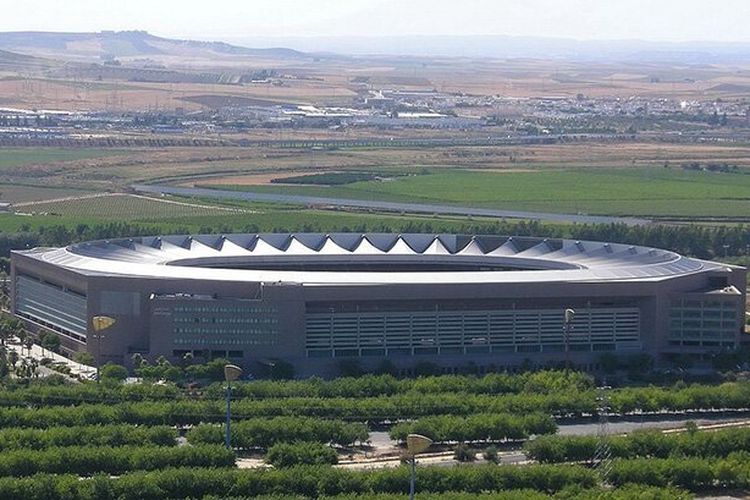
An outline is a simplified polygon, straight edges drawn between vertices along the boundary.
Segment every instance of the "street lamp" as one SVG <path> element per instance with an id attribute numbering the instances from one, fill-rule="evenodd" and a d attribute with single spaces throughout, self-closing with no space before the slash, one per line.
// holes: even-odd
<path id="1" fill-rule="evenodd" d="M 242 375 L 242 369 L 236 365 L 228 364 L 224 368 L 224 375 L 227 383 L 226 396 L 226 423 L 225 446 L 229 449 L 231 449 L 230 425 L 231 413 L 231 382 L 236 380 Z"/>
<path id="2" fill-rule="evenodd" d="M 409 434 L 407 437 L 407 453 L 411 460 L 411 470 L 410 489 L 409 500 L 414 500 L 415 495 L 416 473 L 416 455 L 425 451 L 433 442 L 430 438 L 417 434 Z"/>
<path id="3" fill-rule="evenodd" d="M 569 308 L 564 310 L 564 332 L 565 354 L 565 366 L 566 370 L 570 370 L 570 332 L 575 315 L 575 311 Z"/>
<path id="4" fill-rule="evenodd" d="M 100 380 L 100 342 L 103 335 L 101 332 L 113 326 L 117 322 L 114 318 L 107 316 L 94 316 L 91 321 L 94 332 L 94 337 L 97 341 L 96 354 L 96 379 L 98 383 Z"/>

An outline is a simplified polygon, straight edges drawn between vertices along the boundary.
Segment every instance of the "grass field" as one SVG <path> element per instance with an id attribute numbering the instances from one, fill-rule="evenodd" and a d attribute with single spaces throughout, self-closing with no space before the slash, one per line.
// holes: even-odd
<path id="1" fill-rule="evenodd" d="M 483 172 L 456 170 L 393 179 L 387 182 L 375 181 L 358 182 L 344 186 L 233 186 L 204 184 L 219 189 L 229 189 L 362 199 L 376 199 L 422 203 L 442 203 L 522 210 L 600 214 L 652 216 L 679 216 L 750 217 L 750 176 L 743 173 L 721 173 L 694 171 L 686 171 L 680 168 L 638 168 L 616 169 L 581 169 L 511 172 Z"/>
<path id="2" fill-rule="evenodd" d="M 94 197 L 70 199 L 57 201 L 36 203 L 20 207 L 21 211 L 25 213 L 57 215 L 61 216 L 123 221 L 140 220 L 144 221 L 151 220 L 159 221 L 178 218 L 193 217 L 202 217 L 226 215 L 235 215 L 245 210 L 234 208 L 225 208 L 201 204 L 180 202 L 171 200 L 155 199 L 129 195 L 115 194 Z"/>
<path id="3" fill-rule="evenodd" d="M 67 188 L 60 188 L 25 185 L 0 184 L 0 201 L 16 204 L 56 199 L 72 196 L 78 196 L 90 193 L 84 190 Z"/>
<path id="4" fill-rule="evenodd" d="M 56 162 L 78 160 L 109 156 L 116 156 L 124 153 L 120 150 L 96 149 L 74 149 L 52 148 L 4 148 L 0 150 L 0 169 L 13 168 L 26 165 L 45 164 Z"/>

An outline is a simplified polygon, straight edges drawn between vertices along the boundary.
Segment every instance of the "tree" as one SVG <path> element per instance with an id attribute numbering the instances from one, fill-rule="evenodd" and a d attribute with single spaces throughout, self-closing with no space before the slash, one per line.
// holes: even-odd
<path id="1" fill-rule="evenodd" d="M 18 353 L 14 350 L 11 350 L 8 354 L 8 362 L 14 370 L 15 366 L 19 359 Z"/>
<path id="2" fill-rule="evenodd" d="M 498 451 L 497 447 L 493 445 L 485 449 L 483 453 L 483 457 L 487 462 L 498 463 L 499 461 Z"/>
<path id="3" fill-rule="evenodd" d="M 95 358 L 91 353 L 84 351 L 81 352 L 77 352 L 73 357 L 74 361 L 78 362 L 78 363 L 90 366 L 95 366 Z"/>
<path id="4" fill-rule="evenodd" d="M 118 381 L 122 381 L 126 379 L 128 375 L 127 369 L 122 366 L 109 362 L 100 367 L 100 380 Z"/>
<path id="5" fill-rule="evenodd" d="M 61 341 L 59 336 L 53 333 L 49 332 L 43 332 L 40 336 L 40 341 L 42 348 L 46 349 L 52 352 L 59 352 Z"/>
<path id="6" fill-rule="evenodd" d="M 134 353 L 131 357 L 131 361 L 133 365 L 134 368 L 140 368 L 146 361 L 140 353 Z"/>

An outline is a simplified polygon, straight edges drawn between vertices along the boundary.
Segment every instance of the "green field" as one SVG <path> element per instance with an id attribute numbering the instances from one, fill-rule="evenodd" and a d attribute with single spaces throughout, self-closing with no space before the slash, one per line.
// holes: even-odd
<path id="1" fill-rule="evenodd" d="M 20 207 L 20 211 L 27 213 L 56 215 L 68 217 L 97 218 L 116 221 L 147 220 L 159 221 L 178 218 L 191 217 L 203 217 L 227 215 L 237 215 L 242 209 L 216 207 L 207 205 L 177 202 L 171 200 L 153 199 L 144 197 L 127 195 L 109 195 L 103 196 L 37 203 Z"/>
<path id="2" fill-rule="evenodd" d="M 344 186 L 233 186 L 229 189 L 361 199 L 373 199 L 422 203 L 442 203 L 493 208 L 536 211 L 617 215 L 684 217 L 750 217 L 750 175 L 743 173 L 718 173 L 659 168 L 591 169 L 555 170 L 504 173 L 453 170 L 381 181 L 358 182 Z M 227 190 L 227 186 L 205 186 Z"/>
<path id="3" fill-rule="evenodd" d="M 10 184 L 0 184 L 0 201 L 14 203 L 14 204 L 56 199 L 67 197 L 84 195 L 91 192 L 79 189 L 69 188 L 62 188 L 38 186 Z"/>
<path id="4" fill-rule="evenodd" d="M 43 164 L 64 161 L 78 160 L 109 156 L 116 156 L 124 153 L 120 150 L 98 149 L 75 149 L 53 148 L 4 148 L 0 150 L 0 169 L 13 168 L 26 165 Z"/>

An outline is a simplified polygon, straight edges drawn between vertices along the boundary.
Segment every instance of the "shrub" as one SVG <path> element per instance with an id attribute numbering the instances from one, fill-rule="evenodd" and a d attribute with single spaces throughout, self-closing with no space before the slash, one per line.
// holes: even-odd
<path id="1" fill-rule="evenodd" d="M 612 456 L 622 458 L 652 457 L 665 458 L 672 456 L 715 457 L 724 457 L 736 451 L 750 451 L 750 428 L 734 428 L 708 432 L 694 430 L 676 434 L 665 434 L 656 430 L 637 431 L 627 436 L 613 436 L 608 438 Z M 541 436 L 525 444 L 525 451 L 528 456 L 538 461 L 549 463 L 571 461 L 588 461 L 594 458 L 597 445 L 597 438 L 593 436 Z"/>
<path id="2" fill-rule="evenodd" d="M 276 467 L 288 467 L 300 465 L 336 464 L 338 460 L 336 452 L 329 446 L 320 443 L 302 442 L 297 442 L 291 443 L 277 443 L 269 448 L 266 457 L 266 461 Z"/>
<path id="3" fill-rule="evenodd" d="M 181 447 L 125 446 L 113 448 L 83 446 L 85 447 L 73 447 L 49 448 L 42 450 L 21 449 L 4 451 L 0 456 L 0 476 L 25 476 L 41 473 L 69 473 L 81 475 L 87 475 L 95 473 L 120 474 L 134 470 L 150 470 L 178 466 L 196 466 L 209 467 L 232 466 L 235 460 L 234 453 L 221 446 L 187 446 Z"/>
<path id="4" fill-rule="evenodd" d="M 111 363 L 105 363 L 100 369 L 100 378 L 103 380 L 119 381 L 123 381 L 128 377 L 128 372 L 126 368 L 120 365 L 115 364 Z"/>
<path id="5" fill-rule="evenodd" d="M 498 449 L 494 446 L 490 446 L 485 449 L 483 453 L 483 457 L 487 462 L 498 463 L 499 461 Z"/>
<path id="6" fill-rule="evenodd" d="M 232 440 L 234 446 L 241 449 L 258 448 L 266 448 L 280 442 L 300 441 L 326 443 L 332 443 L 340 445 L 348 445 L 358 441 L 365 441 L 369 436 L 367 425 L 360 423 L 349 423 L 338 420 L 326 420 L 303 417 L 276 417 L 269 419 L 252 419 L 242 420 L 233 424 L 231 428 Z M 224 442 L 224 432 L 222 427 L 209 424 L 203 424 L 195 427 L 188 432 L 188 439 L 191 443 L 202 444 L 220 444 Z"/>
<path id="7" fill-rule="evenodd" d="M 473 462 L 476 458 L 476 451 L 469 446 L 465 443 L 461 442 L 456 447 L 454 451 L 454 457 L 457 461 L 462 462 Z"/>

